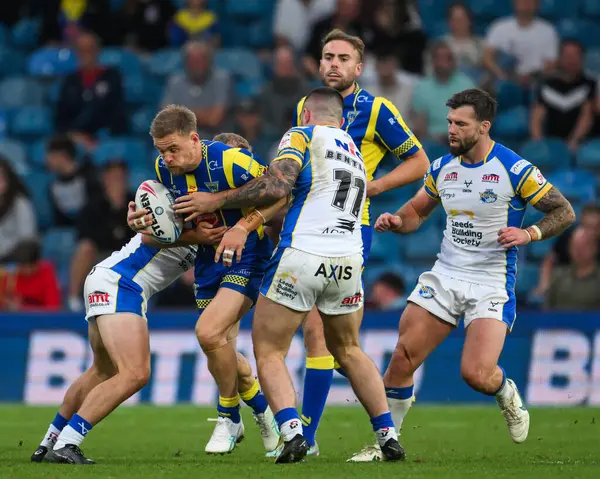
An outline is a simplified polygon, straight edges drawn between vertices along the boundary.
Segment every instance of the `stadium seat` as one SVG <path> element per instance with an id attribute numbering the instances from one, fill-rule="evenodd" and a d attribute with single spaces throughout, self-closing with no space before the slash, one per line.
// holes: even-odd
<path id="1" fill-rule="evenodd" d="M 242 1 L 236 0 L 225 0 L 225 13 L 230 16 L 235 17 L 242 17 L 246 18 L 251 17 L 270 17 L 275 7 L 275 3 L 274 0 L 246 0 Z"/>
<path id="2" fill-rule="evenodd" d="M 245 41 L 234 46 L 249 47 L 253 49 L 269 48 L 273 46 L 274 42 L 272 23 L 273 23 L 271 18 L 265 19 L 253 22 L 247 26 L 244 33 L 246 36 Z"/>
<path id="3" fill-rule="evenodd" d="M 401 257 L 401 251 L 403 243 L 403 237 L 389 233 L 378 233 L 373 230 L 372 244 L 370 254 L 370 260 L 372 260 L 381 263 L 389 264 L 399 262 Z"/>
<path id="4" fill-rule="evenodd" d="M 441 19 L 446 17 L 447 11 L 449 4 L 448 0 L 417 0 L 417 6 L 423 25 L 425 32 L 429 37 L 434 37 L 433 33 L 437 25 Z"/>
<path id="5" fill-rule="evenodd" d="M 441 229 L 432 227 L 426 230 L 420 231 L 407 235 L 403 244 L 403 254 L 405 262 L 415 263 L 434 262 L 439 251 L 442 237 Z"/>
<path id="6" fill-rule="evenodd" d="M 148 150 L 144 141 L 128 138 L 110 138 L 100 142 L 93 154 L 93 160 L 95 164 L 100 166 L 112 160 L 118 159 L 126 161 L 128 165 L 132 168 L 136 165 L 147 165 L 152 160 L 148 155 Z"/>
<path id="7" fill-rule="evenodd" d="M 33 48 L 38 45 L 39 36 L 41 27 L 41 21 L 36 18 L 21 18 L 12 28 L 11 34 L 12 40 L 12 44 L 20 48 L 28 49 Z"/>
<path id="8" fill-rule="evenodd" d="M 600 49 L 596 48 L 597 49 L 588 50 L 585 55 L 585 70 L 587 74 L 596 77 L 600 77 Z"/>
<path id="9" fill-rule="evenodd" d="M 37 81 L 24 77 L 16 76 L 6 78 L 0 82 L 0 108 L 8 108 L 6 109 L 19 108 L 25 106 L 43 105 L 44 91 Z"/>
<path id="10" fill-rule="evenodd" d="M 528 263 L 518 264 L 518 271 L 516 280 L 515 291 L 517 296 L 525 299 L 531 290 L 537 286 L 539 278 L 539 268 L 536 264 Z"/>
<path id="11" fill-rule="evenodd" d="M 579 168 L 584 168 L 599 171 L 600 169 L 600 139 L 594 139 L 587 142 L 582 145 L 577 153 L 576 158 L 576 163 Z"/>
<path id="12" fill-rule="evenodd" d="M 524 105 L 523 98 L 524 100 L 525 94 L 523 88 L 518 84 L 511 81 L 500 80 L 495 83 L 496 98 L 498 102 L 498 107 L 499 111 L 504 111 Z"/>
<path id="13" fill-rule="evenodd" d="M 25 70 L 25 59 L 22 53 L 7 47 L 0 46 L 0 78 L 2 78 L 22 74 Z"/>
<path id="14" fill-rule="evenodd" d="M 131 122 L 131 132 L 135 135 L 146 137 L 148 134 L 151 122 L 154 116 L 155 111 L 149 108 L 145 107 L 137 110 L 132 114 L 130 118 Z"/>
<path id="15" fill-rule="evenodd" d="M 134 53 L 125 49 L 114 47 L 106 47 L 102 49 L 99 59 L 99 61 L 102 65 L 114 67 L 119 69 L 122 75 L 127 76 L 134 75 L 141 76 L 142 72 L 142 64 L 138 56 Z"/>
<path id="16" fill-rule="evenodd" d="M 528 259 L 535 262 L 541 262 L 551 250 L 553 245 L 553 241 L 549 240 L 545 240 L 543 241 L 537 241 L 529 244 L 525 247 Z"/>
<path id="17" fill-rule="evenodd" d="M 526 107 L 521 106 L 504 111 L 499 113 L 492 127 L 492 135 L 502 140 L 512 140 L 525 138 L 528 133 L 528 121 L 529 113 Z"/>
<path id="18" fill-rule="evenodd" d="M 555 0 L 540 0 L 539 3 L 538 13 L 543 17 L 553 21 L 557 21 L 566 18 L 573 18 L 577 17 L 579 8 L 579 1 Z"/>
<path id="19" fill-rule="evenodd" d="M 6 110 L 0 109 L 0 140 L 4 139 L 7 135 L 8 133 L 8 113 Z"/>
<path id="20" fill-rule="evenodd" d="M 21 108 L 15 111 L 10 123 L 10 130 L 12 134 L 26 140 L 35 139 L 51 134 L 54 128 L 53 123 L 53 115 L 50 109 L 46 107 L 38 107 L 31 106 Z"/>
<path id="21" fill-rule="evenodd" d="M 234 89 L 237 100 L 240 100 L 250 98 L 256 98 L 260 93 L 263 86 L 263 82 L 259 80 L 251 79 L 243 79 L 235 82 L 235 87 Z"/>
<path id="22" fill-rule="evenodd" d="M 146 100 L 146 96 L 145 83 L 144 76 L 140 74 L 134 74 L 130 75 L 125 75 L 123 79 L 125 98 L 126 103 L 135 105 L 142 104 Z"/>
<path id="23" fill-rule="evenodd" d="M 556 171 L 547 176 L 549 181 L 561 191 L 566 198 L 575 203 L 584 203 L 591 202 L 596 200 L 596 180 L 590 173 L 584 170 L 573 169 L 569 170 Z"/>
<path id="24" fill-rule="evenodd" d="M 581 3 L 581 12 L 584 17 L 589 18 L 600 18 L 600 0 L 579 0 Z"/>
<path id="25" fill-rule="evenodd" d="M 540 168 L 544 173 L 556 170 L 568 168 L 571 166 L 571 154 L 565 141 L 557 138 L 547 138 L 539 141 L 528 140 L 522 147 L 519 152 L 521 156 Z"/>
<path id="26" fill-rule="evenodd" d="M 68 280 L 68 273 L 72 256 L 77 244 L 77 233 L 75 229 L 67 228 L 50 228 L 43 237 L 42 246 L 42 257 L 52 261 L 56 266 L 58 270 L 58 274 L 62 287 Z"/>
<path id="27" fill-rule="evenodd" d="M 15 171 L 19 176 L 23 176 L 29 173 L 30 169 L 27 160 L 27 152 L 25 146 L 21 143 L 14 140 L 6 139 L 0 141 L 0 156 L 5 157 L 13 167 Z"/>
<path id="28" fill-rule="evenodd" d="M 448 148 L 442 144 L 434 141 L 428 140 L 423 140 L 422 143 L 423 148 L 429 159 L 431 163 L 432 162 L 441 157 L 449 153 Z"/>
<path id="29" fill-rule="evenodd" d="M 242 48 L 230 48 L 218 51 L 215 56 L 215 62 L 216 66 L 231 73 L 238 78 L 257 80 L 262 79 L 262 71 L 259 58 L 255 53 L 250 50 Z"/>
<path id="30" fill-rule="evenodd" d="M 492 20 L 502 17 L 509 16 L 512 14 L 512 9 L 511 2 L 506 0 L 469 0 L 467 3 L 474 17 L 479 21 L 479 19 Z"/>
<path id="31" fill-rule="evenodd" d="M 51 176 L 39 169 L 31 171 L 22 177 L 32 198 L 34 205 L 39 229 L 43 231 L 51 227 L 54 222 L 53 213 L 48 196 L 49 192 L 48 189 L 50 182 Z"/>
<path id="32" fill-rule="evenodd" d="M 44 47 L 34 52 L 29 58 L 28 63 L 28 70 L 31 75 L 38 77 L 52 77 L 65 75 L 74 71 L 77 69 L 77 60 L 73 51 L 66 48 L 48 47 Z"/>
<path id="33" fill-rule="evenodd" d="M 477 85 L 481 85 L 485 74 L 485 69 L 472 66 L 460 66 L 460 71 L 465 74 Z"/>
<path id="34" fill-rule="evenodd" d="M 141 183 L 147 180 L 156 179 L 156 174 L 154 170 L 146 168 L 141 168 L 137 167 L 131 169 L 128 174 L 129 180 L 129 190 L 133 192 L 137 191 L 138 188 Z"/>
<path id="35" fill-rule="evenodd" d="M 180 49 L 162 49 L 153 53 L 148 66 L 148 69 L 151 74 L 159 77 L 163 77 L 181 71 L 183 67 L 182 55 Z"/>
<path id="36" fill-rule="evenodd" d="M 592 20 L 584 19 L 563 19 L 558 23 L 557 27 L 559 35 L 562 38 L 576 39 L 583 44 L 585 48 L 590 49 L 597 47 L 600 47 L 600 25 Z"/>

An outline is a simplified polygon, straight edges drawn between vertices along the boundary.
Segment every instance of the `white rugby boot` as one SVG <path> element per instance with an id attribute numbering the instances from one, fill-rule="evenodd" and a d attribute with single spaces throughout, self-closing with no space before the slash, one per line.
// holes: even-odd
<path id="1" fill-rule="evenodd" d="M 234 423 L 231 419 L 223 417 L 218 417 L 216 426 L 210 439 L 205 448 L 205 452 L 209 454 L 222 454 L 229 453 L 235 448 L 236 444 L 242 441 L 244 437 L 244 426 L 241 418 L 239 423 Z"/>
<path id="2" fill-rule="evenodd" d="M 518 390 L 513 380 L 507 379 L 504 387 L 510 388 L 510 391 L 507 391 L 506 394 L 496 395 L 496 400 L 505 418 L 511 438 L 516 443 L 522 443 L 527 439 L 530 423 L 529 412 L 525 406 Z"/>
<path id="3" fill-rule="evenodd" d="M 345 462 L 367 462 L 382 461 L 387 460 L 383 454 L 379 445 L 375 444 L 364 447 L 360 452 L 355 454 Z"/>
<path id="4" fill-rule="evenodd" d="M 254 414 L 254 418 L 260 430 L 260 432 L 265 449 L 269 452 L 276 450 L 280 440 L 280 435 L 278 426 L 270 407 L 267 407 L 264 413 Z"/>

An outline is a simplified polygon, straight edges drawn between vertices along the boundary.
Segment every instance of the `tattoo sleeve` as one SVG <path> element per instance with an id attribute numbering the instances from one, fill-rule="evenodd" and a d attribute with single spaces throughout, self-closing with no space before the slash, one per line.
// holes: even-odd
<path id="1" fill-rule="evenodd" d="M 575 221 L 575 213 L 569 201 L 553 186 L 533 207 L 546 215 L 540 221 L 535 224 L 540 230 L 544 239 L 552 237 L 559 234 Z"/>
<path id="2" fill-rule="evenodd" d="M 254 179 L 239 188 L 233 189 L 228 191 L 222 207 L 231 209 L 252 206 L 256 207 L 270 205 L 287 196 L 291 193 L 301 168 L 301 165 L 295 160 L 288 158 L 284 158 L 271 164 L 264 175 Z"/>

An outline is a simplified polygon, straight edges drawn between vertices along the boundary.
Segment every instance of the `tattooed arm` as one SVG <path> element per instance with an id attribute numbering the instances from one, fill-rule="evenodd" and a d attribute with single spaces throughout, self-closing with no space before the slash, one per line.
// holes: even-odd
<path id="1" fill-rule="evenodd" d="M 532 236 L 532 240 L 546 239 L 557 235 L 562 232 L 575 221 L 576 217 L 574 210 L 569 202 L 560 192 L 556 187 L 552 186 L 551 188 L 533 207 L 546 215 L 541 220 L 534 225 L 525 229 L 531 234 L 535 233 L 536 237 Z M 541 238 L 537 237 L 537 232 L 534 228 L 538 228 L 541 234 Z"/>
<path id="2" fill-rule="evenodd" d="M 264 175 L 254 179 L 241 187 L 223 192 L 221 199 L 221 208 L 229 209 L 233 209 L 251 206 L 259 207 L 273 204 L 291 194 L 293 188 L 301 168 L 300 163 L 294 159 L 288 158 L 283 158 L 272 163 Z"/>

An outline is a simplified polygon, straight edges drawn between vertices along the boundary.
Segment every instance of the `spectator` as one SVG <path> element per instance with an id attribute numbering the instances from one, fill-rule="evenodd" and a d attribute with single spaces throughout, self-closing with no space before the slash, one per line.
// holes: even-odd
<path id="1" fill-rule="evenodd" d="M 262 111 L 262 121 L 268 134 L 274 136 L 282 136 L 288 123 L 288 119 L 295 114 L 297 99 L 305 95 L 309 88 L 308 84 L 300 74 L 297 68 L 293 50 L 287 46 L 281 46 L 275 49 L 273 57 L 273 65 L 274 75 L 272 79 L 265 87 L 260 97 L 260 104 Z"/>
<path id="2" fill-rule="evenodd" d="M 0 156 L 0 264 L 14 263 L 18 257 L 21 245 L 26 241 L 37 239 L 37 223 L 34 209 L 27 192 L 23 184 L 14 171 L 7 159 Z"/>
<path id="3" fill-rule="evenodd" d="M 11 311 L 24 311 L 39 310 L 48 311 L 61 309 L 61 295 L 59 283 L 54 265 L 49 261 L 40 259 L 40 243 L 36 240 L 27 240 L 22 243 L 16 262 L 17 266 L 11 271 L 7 269 L 0 269 L 0 309 Z"/>
<path id="4" fill-rule="evenodd" d="M 234 130 L 247 140 L 251 146 L 253 152 L 257 154 L 259 158 L 266 160 L 268 154 L 269 148 L 275 140 L 263 131 L 264 124 L 261 120 L 260 105 L 258 101 L 254 99 L 249 99 L 241 101 L 235 109 L 234 118 L 235 125 Z M 299 97 L 292 97 L 295 99 Z"/>
<path id="5" fill-rule="evenodd" d="M 372 21 L 363 38 L 369 50 L 376 52 L 383 51 L 389 51 L 396 56 L 399 64 L 406 70 L 414 74 L 421 74 L 423 70 L 423 55 L 426 45 L 426 37 L 421 28 L 421 22 L 414 0 L 379 0 L 379 6 L 373 6 L 370 0 L 366 7 L 374 13 Z"/>
<path id="6" fill-rule="evenodd" d="M 557 238 L 550 253 L 543 260 L 540 270 L 540 278 L 539 283 L 534 292 L 534 297 L 541 298 L 545 295 L 549 287 L 556 268 L 569 266 L 571 261 L 569 254 L 569 241 L 575 229 L 569 228 L 560 235 Z M 598 244 L 598 254 L 600 255 L 600 205 L 590 204 L 583 207 L 580 217 L 580 226 L 591 233 L 595 237 Z"/>
<path id="7" fill-rule="evenodd" d="M 76 145 L 67 135 L 59 134 L 49 140 L 47 147 L 46 160 L 47 169 L 55 176 L 49 187 L 50 202 L 52 206 L 55 226 L 76 227 L 81 212 L 90 199 L 101 193 L 96 177 L 96 170 L 90 161 L 84 161 L 78 164 Z"/>
<path id="8" fill-rule="evenodd" d="M 440 41 L 432 46 L 433 74 L 426 77 L 417 84 L 413 92 L 412 105 L 414 113 L 413 132 L 420 138 L 428 137 L 442 143 L 447 142 L 447 124 L 446 117 L 447 111 L 446 102 L 455 92 L 475 87 L 473 81 L 463 72 L 457 71 L 455 58 L 452 51 L 446 43 Z"/>
<path id="9" fill-rule="evenodd" d="M 123 6 L 121 11 L 121 15 L 124 23 L 123 30 L 125 32 L 125 44 L 136 50 L 143 52 L 151 52 L 165 47 L 169 44 L 168 33 L 169 25 L 175 12 L 172 2 L 160 0 L 127 0 Z"/>
<path id="10" fill-rule="evenodd" d="M 98 39 L 91 33 L 80 34 L 76 44 L 77 55 L 79 62 L 79 70 L 66 76 L 63 83 L 59 97 L 57 108 L 57 128 L 62 132 L 72 132 L 75 140 L 89 146 L 93 145 L 93 136 L 103 129 L 109 130 L 112 134 L 121 134 L 127 132 L 127 124 L 124 106 L 122 79 L 118 70 L 110 67 L 103 67 L 98 64 L 99 44 Z"/>
<path id="11" fill-rule="evenodd" d="M 361 0 L 337 0 L 337 6 L 333 15 L 318 22 L 312 30 L 311 34 L 304 57 L 304 66 L 308 74 L 315 78 L 319 78 L 319 64 L 322 52 L 322 40 L 330 31 L 337 28 L 342 30 L 349 35 L 355 35 L 362 38 L 364 34 L 364 26 L 359 17 L 361 8 Z"/>
<path id="12" fill-rule="evenodd" d="M 510 76 L 510 72 L 501 66 L 502 62 L 497 58 L 500 52 L 512 56 L 517 60 L 516 73 L 521 84 L 525 86 L 531 84 L 534 77 L 544 72 L 548 73 L 553 69 L 558 53 L 558 36 L 554 27 L 546 21 L 536 16 L 538 0 L 514 0 L 514 16 L 494 21 L 490 27 L 486 40 L 486 48 L 484 54 L 484 64 L 496 78 L 506 79 Z"/>
<path id="13" fill-rule="evenodd" d="M 391 53 L 386 51 L 378 53 L 376 63 L 376 71 L 377 75 L 374 81 L 367 83 L 367 90 L 374 96 L 381 96 L 388 99 L 399 111 L 402 116 L 406 118 L 410 112 L 413 88 L 415 81 L 413 76 L 402 71 L 398 67 L 397 57 Z"/>
<path id="14" fill-rule="evenodd" d="M 591 230 L 579 226 L 573 232 L 569 240 L 568 252 L 571 264 L 566 267 L 559 267 L 553 274 L 545 305 L 547 309 L 554 310 L 583 311 L 600 311 L 600 270 L 598 266 L 598 239 Z"/>
<path id="15" fill-rule="evenodd" d="M 185 105 L 196 114 L 198 128 L 204 138 L 212 138 L 221 128 L 230 105 L 232 93 L 232 81 L 229 73 L 213 67 L 213 50 L 207 43 L 189 42 L 185 47 L 185 56 L 186 72 L 182 74 L 174 74 L 170 77 L 163 96 L 162 107 L 172 104 L 178 104 Z"/>
<path id="16" fill-rule="evenodd" d="M 273 29 L 277 45 L 288 44 L 298 52 L 303 52 L 306 48 L 310 33 L 313 29 L 314 25 L 325 17 L 329 17 L 334 11 L 336 6 L 336 0 L 279 0 L 276 5 Z"/>
<path id="17" fill-rule="evenodd" d="M 583 70 L 583 64 L 584 50 L 581 44 L 573 40 L 566 40 L 561 45 L 557 71 L 555 75 L 544 80 L 537 91 L 536 98 L 531 117 L 531 135 L 533 139 L 538 140 L 545 136 L 561 138 L 568 141 L 570 150 L 574 152 L 593 127 L 594 117 L 594 105 L 597 93 L 596 86 L 596 81 L 586 76 Z"/>
<path id="18" fill-rule="evenodd" d="M 482 67 L 482 60 L 484 47 L 483 40 L 472 33 L 472 19 L 471 12 L 465 4 L 460 3 L 456 3 L 449 6 L 447 18 L 449 29 L 449 33 L 445 35 L 442 39 L 450 48 L 453 51 L 458 67 L 462 69 L 476 69 Z M 431 73 L 431 54 L 427 55 L 427 64 L 426 72 Z"/>
<path id="19" fill-rule="evenodd" d="M 218 18 L 213 12 L 206 10 L 206 0 L 187 0 L 187 7 L 179 10 L 175 14 L 169 32 L 172 46 L 180 46 L 189 41 L 197 41 L 208 42 L 215 47 L 220 44 Z"/>
<path id="20" fill-rule="evenodd" d="M 78 227 L 79 233 L 79 240 L 71 262 L 69 289 L 69 308 L 73 310 L 82 310 L 81 293 L 85 279 L 93 265 L 109 256 L 113 252 L 120 249 L 134 234 L 129 228 L 124 220 L 127 215 L 128 202 L 133 200 L 134 195 L 128 191 L 128 171 L 125 162 L 118 160 L 113 160 L 105 165 L 102 172 L 102 185 L 104 194 L 89 202 L 81 215 Z"/>
<path id="21" fill-rule="evenodd" d="M 375 309 L 382 311 L 401 310 L 406 305 L 405 292 L 405 284 L 401 277 L 391 272 L 386 272 L 377 278 L 371 289 L 371 306 Z"/>

